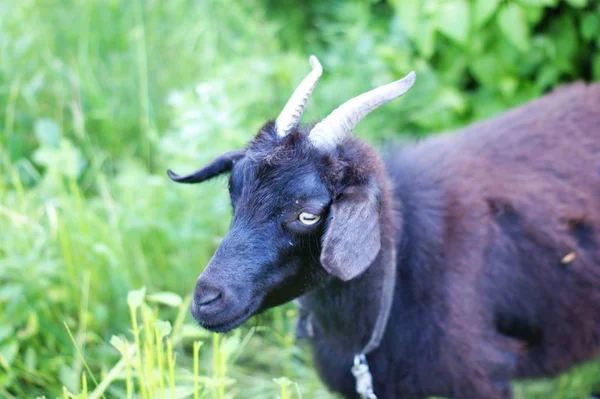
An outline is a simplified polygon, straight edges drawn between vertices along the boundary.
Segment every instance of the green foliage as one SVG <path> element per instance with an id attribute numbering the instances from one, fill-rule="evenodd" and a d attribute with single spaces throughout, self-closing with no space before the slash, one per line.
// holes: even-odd
<path id="1" fill-rule="evenodd" d="M 188 317 L 186 298 L 227 228 L 230 210 L 222 179 L 195 189 L 171 185 L 163 175 L 167 165 L 184 171 L 247 142 L 265 120 L 275 117 L 293 89 L 308 70 L 307 54 L 318 55 L 326 71 L 309 104 L 305 120 L 313 122 L 351 96 L 416 70 L 419 82 L 408 96 L 377 111 L 358 126 L 357 133 L 375 143 L 404 134 L 417 136 L 461 126 L 537 96 L 560 83 L 580 79 L 600 79 L 600 4 L 584 0 L 400 0 L 376 1 L 174 0 L 68 0 L 51 4 L 43 0 L 0 1 L 0 239 L 0 397 L 98 397 L 100 391 L 112 398 L 149 397 L 155 393 L 176 391 L 175 397 L 193 397 L 194 386 L 201 397 L 329 397 L 313 372 L 307 350 L 295 344 L 293 336 L 295 309 L 286 305 L 248 323 L 261 326 L 218 338 L 201 330 Z M 598 365 L 589 365 L 556 380 L 517 385 L 518 397 L 584 397 L 597 377 Z M 147 375 L 164 376 L 153 385 L 143 385 Z M 147 292 L 131 290 L 145 285 Z"/>
<path id="2" fill-rule="evenodd" d="M 377 140 L 403 133 L 420 135 L 461 126 L 471 121 L 485 118 L 539 95 L 561 83 L 581 79 L 597 79 L 597 56 L 599 52 L 599 31 L 600 3 L 569 2 L 554 0 L 518 0 L 511 1 L 489 0 L 395 0 L 371 3 L 357 0 L 340 2 L 311 2 L 293 11 L 305 13 L 302 24 L 291 24 L 281 29 L 283 35 L 315 38 L 303 47 L 306 53 L 322 51 L 327 74 L 317 90 L 327 90 L 341 99 L 416 69 L 419 83 L 401 103 L 377 112 L 381 117 L 371 117 L 359 126 L 358 132 Z M 277 19 L 284 19 L 288 9 L 272 6 L 269 12 Z M 357 76 L 356 81 L 348 81 L 347 76 Z M 336 103 L 333 99 L 327 98 L 327 103 Z"/>

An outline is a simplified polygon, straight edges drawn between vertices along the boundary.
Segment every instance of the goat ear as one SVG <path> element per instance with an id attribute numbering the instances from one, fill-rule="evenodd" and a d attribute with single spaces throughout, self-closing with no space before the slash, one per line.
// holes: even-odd
<path id="1" fill-rule="evenodd" d="M 331 206 L 326 231 L 323 239 L 320 259 L 322 267 L 329 273 L 345 281 L 349 280 L 363 273 L 375 259 L 380 249 L 379 198 L 379 190 L 375 183 L 371 183 L 364 186 L 352 186 L 345 190 L 342 194 Z"/>
<path id="2" fill-rule="evenodd" d="M 245 154 L 245 150 L 236 150 L 225 153 L 217 158 L 212 162 L 204 167 L 188 175 L 180 176 L 169 170 L 166 171 L 170 179 L 179 183 L 187 183 L 191 184 L 195 183 L 199 183 L 231 170 L 237 161 L 244 157 Z"/>

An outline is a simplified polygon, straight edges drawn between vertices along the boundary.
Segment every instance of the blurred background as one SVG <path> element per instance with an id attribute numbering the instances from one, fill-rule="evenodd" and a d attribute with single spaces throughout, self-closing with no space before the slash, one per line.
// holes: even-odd
<path id="1" fill-rule="evenodd" d="M 325 73 L 310 101 L 303 121 L 316 121 L 348 98 L 416 70 L 419 79 L 409 95 L 378 110 L 362 122 L 355 133 L 373 143 L 384 143 L 387 139 L 419 137 L 466 125 L 536 97 L 564 82 L 600 80 L 600 5 L 594 0 L 389 0 L 385 1 L 201 0 L 3 0 L 0 9 L 0 398 L 153 398 L 157 397 L 258 398 L 331 398 L 314 373 L 308 347 L 294 341 L 295 308 L 288 305 L 251 320 L 244 328 L 223 336 L 210 335 L 194 325 L 188 314 L 188 301 L 197 277 L 227 229 L 230 211 L 225 178 L 190 188 L 169 183 L 164 170 L 191 171 L 224 151 L 241 147 L 266 120 L 276 117 L 292 91 L 309 70 L 308 54 L 318 55 Z M 585 398 L 600 380 L 600 362 L 579 368 L 555 380 L 516 384 L 517 398 Z"/>

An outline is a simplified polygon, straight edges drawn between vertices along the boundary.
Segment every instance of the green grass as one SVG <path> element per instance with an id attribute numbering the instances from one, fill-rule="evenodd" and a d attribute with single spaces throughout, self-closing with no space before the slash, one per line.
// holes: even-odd
<path id="1" fill-rule="evenodd" d="M 352 95 L 417 68 L 420 83 L 413 94 L 362 122 L 357 133 L 376 143 L 404 132 L 418 135 L 459 125 L 540 93 L 530 86 L 528 73 L 510 68 L 510 82 L 517 81 L 515 96 L 482 84 L 476 91 L 463 91 L 457 71 L 415 51 L 407 38 L 398 34 L 398 2 L 308 2 L 304 7 L 291 2 L 280 9 L 269 1 L 215 1 L 22 0 L 0 2 L 0 271 L 0 398 L 265 398 L 331 398 L 314 373 L 308 349 L 294 341 L 295 308 L 288 305 L 253 319 L 238 331 L 221 336 L 209 334 L 196 326 L 188 315 L 188 300 L 196 279 L 227 229 L 230 211 L 223 178 L 194 188 L 174 185 L 167 180 L 164 169 L 190 170 L 224 151 L 238 147 L 250 139 L 265 120 L 275 117 L 295 86 L 308 70 L 307 54 L 318 54 L 326 72 L 311 100 L 305 120 L 315 120 Z M 600 365 L 591 364 L 558 379 L 517 385 L 519 398 L 583 398 L 600 379 Z M 573 57 L 556 64 L 577 78 L 578 54 L 590 51 L 589 42 L 580 42 Z M 568 18 L 584 18 L 592 29 L 599 8 L 562 10 Z M 463 53 L 441 36 L 436 39 L 436 51 L 461 58 Z"/>

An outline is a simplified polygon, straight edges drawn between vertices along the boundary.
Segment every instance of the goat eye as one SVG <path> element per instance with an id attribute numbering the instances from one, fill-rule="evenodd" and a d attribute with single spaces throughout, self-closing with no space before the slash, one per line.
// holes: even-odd
<path id="1" fill-rule="evenodd" d="M 321 216 L 319 215 L 314 214 L 306 212 L 302 212 L 298 217 L 299 221 L 305 225 L 313 225 L 317 223 L 320 220 Z"/>

